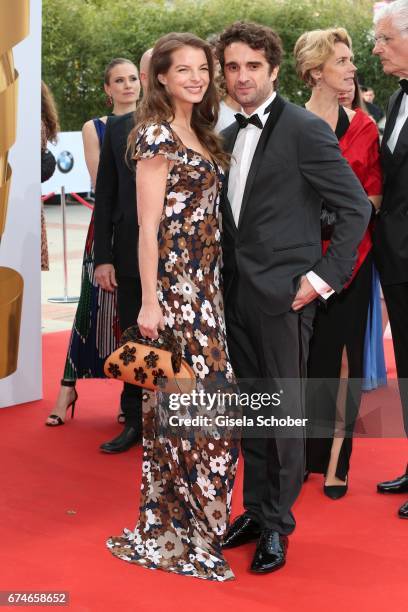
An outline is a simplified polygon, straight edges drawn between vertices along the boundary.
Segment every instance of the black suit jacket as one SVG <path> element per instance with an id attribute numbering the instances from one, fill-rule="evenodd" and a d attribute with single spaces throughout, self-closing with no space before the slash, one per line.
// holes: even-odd
<path id="1" fill-rule="evenodd" d="M 127 164 L 125 158 L 128 135 L 133 126 L 133 112 L 121 116 L 108 118 L 98 169 L 95 193 L 95 228 L 94 245 L 95 265 L 113 263 L 117 276 L 138 276 L 138 232 L 134 162 Z"/>
<path id="2" fill-rule="evenodd" d="M 384 180 L 383 202 L 379 213 L 376 218 L 376 223 L 373 237 L 375 261 L 380 273 L 382 283 L 386 285 L 408 282 L 408 120 L 405 122 L 393 153 L 389 149 L 387 145 L 388 140 L 393 130 L 403 96 L 403 91 L 399 90 L 391 96 L 387 112 L 387 119 L 382 142 L 381 151 Z"/>
<path id="3" fill-rule="evenodd" d="M 248 290 L 248 296 L 255 300 L 264 312 L 274 315 L 289 311 L 300 281 L 300 276 L 312 270 L 328 283 L 336 292 L 340 292 L 351 275 L 356 255 L 356 248 L 363 235 L 371 215 L 371 206 L 358 180 L 339 150 L 338 141 L 327 123 L 306 110 L 288 102 L 277 95 L 257 146 L 249 172 L 243 198 L 238 227 L 235 226 L 225 186 L 222 201 L 224 281 L 225 300 L 237 273 Z M 330 248 L 322 258 L 320 216 L 323 199 L 327 208 L 336 212 L 337 220 Z M 232 124 L 223 133 L 227 151 L 232 152 L 238 132 L 238 124 Z"/>
<path id="4" fill-rule="evenodd" d="M 368 112 L 374 119 L 377 123 L 384 117 L 384 113 L 381 108 L 377 105 L 372 103 L 366 102 L 365 103 Z"/>

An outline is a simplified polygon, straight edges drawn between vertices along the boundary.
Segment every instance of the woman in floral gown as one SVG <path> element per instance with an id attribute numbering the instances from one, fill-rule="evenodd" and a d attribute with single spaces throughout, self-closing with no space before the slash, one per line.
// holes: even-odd
<path id="1" fill-rule="evenodd" d="M 213 61 L 209 45 L 192 34 L 172 34 L 162 37 L 154 48 L 150 66 L 148 94 L 138 110 L 136 126 L 129 138 L 137 165 L 137 196 L 140 231 L 139 238 L 139 261 L 143 298 L 137 324 L 145 337 L 157 338 L 159 329 L 170 328 L 182 344 L 184 359 L 193 367 L 199 387 L 224 388 L 233 377 L 226 344 L 223 305 L 219 274 L 220 258 L 219 200 L 227 159 L 213 130 L 217 117 L 217 102 L 213 79 Z M 216 430 L 192 430 L 179 436 L 162 427 L 170 413 L 164 394 L 146 394 L 143 415 L 144 441 L 140 511 L 135 531 L 125 530 L 123 537 L 111 537 L 107 544 L 115 556 L 154 569 L 161 569 L 185 575 L 221 581 L 234 577 L 221 552 L 222 537 L 227 530 L 232 489 L 238 456 L 238 446 L 232 436 L 222 435 Z"/>

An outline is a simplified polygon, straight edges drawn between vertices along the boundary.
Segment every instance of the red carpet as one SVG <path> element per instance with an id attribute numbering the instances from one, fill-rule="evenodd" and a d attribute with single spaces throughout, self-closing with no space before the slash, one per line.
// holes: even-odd
<path id="1" fill-rule="evenodd" d="M 113 381 L 83 381 L 79 383 L 78 415 L 64 426 L 53 430 L 44 426 L 43 421 L 52 408 L 62 370 L 68 336 L 66 332 L 46 335 L 44 339 L 44 400 L 0 411 L 2 428 L 1 457 L 0 590 L 70 591 L 70 610 L 99 612 L 144 610 L 172 612 L 191 609 L 195 612 L 258 611 L 335 611 L 406 612 L 408 596 L 407 558 L 408 548 L 408 522 L 397 519 L 396 512 L 405 496 L 381 496 L 375 493 L 376 481 L 399 474 L 407 455 L 407 440 L 357 439 L 353 456 L 349 495 L 335 503 L 322 495 L 322 477 L 313 474 L 305 486 L 295 508 L 298 526 L 290 541 L 287 566 L 275 574 L 254 577 L 247 570 L 255 545 L 226 552 L 236 577 L 234 582 L 219 584 L 143 569 L 115 559 L 105 548 L 105 539 L 112 534 L 119 534 L 124 526 L 133 527 L 137 514 L 141 448 L 116 456 L 109 456 L 98 452 L 98 445 L 116 434 L 120 427 L 114 423 L 120 387 Z M 237 483 L 233 509 L 235 514 L 241 511 L 241 474 Z"/>

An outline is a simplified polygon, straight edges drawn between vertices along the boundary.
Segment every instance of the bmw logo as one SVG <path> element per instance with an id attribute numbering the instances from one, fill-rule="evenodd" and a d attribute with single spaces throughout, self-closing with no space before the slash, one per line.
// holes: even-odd
<path id="1" fill-rule="evenodd" d="M 57 159 L 57 165 L 59 170 L 63 173 L 67 173 L 71 171 L 74 165 L 74 158 L 72 154 L 68 151 L 64 151 L 59 154 L 59 155 Z"/>

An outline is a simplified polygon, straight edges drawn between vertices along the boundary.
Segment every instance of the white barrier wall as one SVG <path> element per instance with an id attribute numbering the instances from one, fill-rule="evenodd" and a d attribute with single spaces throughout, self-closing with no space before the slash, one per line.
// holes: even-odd
<path id="1" fill-rule="evenodd" d="M 61 187 L 64 186 L 66 193 L 72 193 L 89 192 L 91 188 L 90 176 L 85 161 L 82 133 L 79 131 L 74 132 L 58 132 L 58 140 L 56 144 L 48 143 L 48 148 L 53 154 L 57 161 L 57 165 L 54 173 L 52 177 L 41 185 L 43 196 L 53 192 L 57 194 L 61 194 Z"/>
<path id="2" fill-rule="evenodd" d="M 6 224 L 0 247 L 0 266 L 8 267 L 20 273 L 24 280 L 24 288 L 17 370 L 12 374 L 0 380 L 0 408 L 42 398 L 41 305 L 41 282 L 40 259 L 41 239 L 40 216 L 40 129 L 41 107 L 40 85 L 41 81 L 41 0 L 30 0 L 30 34 L 13 49 L 15 67 L 19 74 L 17 141 L 10 151 L 9 160 L 13 173 L 9 198 Z"/>

